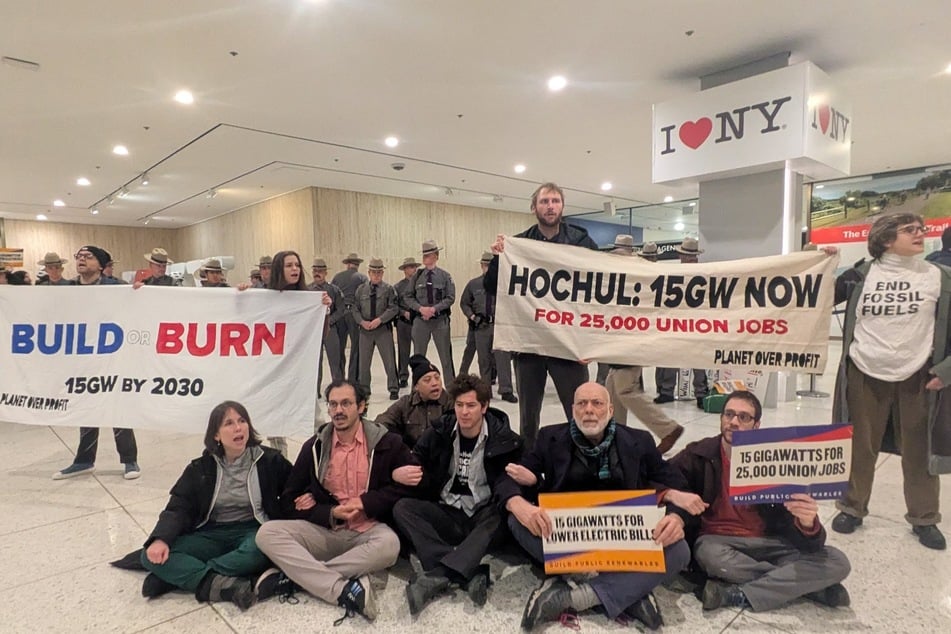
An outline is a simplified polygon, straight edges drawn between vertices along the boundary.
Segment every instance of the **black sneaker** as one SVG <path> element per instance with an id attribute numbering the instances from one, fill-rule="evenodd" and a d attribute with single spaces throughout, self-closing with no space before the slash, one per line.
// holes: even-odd
<path id="1" fill-rule="evenodd" d="M 500 395 L 501 400 L 511 403 L 518 403 L 518 399 L 514 393 L 505 393 Z"/>
<path id="2" fill-rule="evenodd" d="M 854 532 L 856 528 L 863 524 L 863 519 L 858 517 L 853 516 L 843 512 L 839 512 L 833 520 L 831 526 L 834 531 L 843 534 L 850 534 Z"/>
<path id="3" fill-rule="evenodd" d="M 345 608 L 345 614 L 334 622 L 335 626 L 358 613 L 369 621 L 374 621 L 378 614 L 378 608 L 374 594 L 368 578 L 364 576 L 358 579 L 353 578 L 346 584 L 337 601 L 338 605 Z"/>
<path id="4" fill-rule="evenodd" d="M 490 570 L 488 565 L 484 564 L 479 566 L 476 572 L 468 582 L 466 589 L 467 594 L 476 606 L 480 607 L 484 606 L 487 600 L 487 596 L 488 588 L 490 584 Z"/>
<path id="5" fill-rule="evenodd" d="M 165 581 L 153 573 L 149 573 L 143 581 L 142 591 L 142 596 L 149 599 L 161 596 L 175 589 L 177 587 Z"/>
<path id="6" fill-rule="evenodd" d="M 750 607 L 747 599 L 745 595 L 737 585 L 729 584 L 710 579 L 706 583 L 703 590 L 702 599 L 702 604 L 703 610 L 712 610 L 724 607 Z"/>
<path id="7" fill-rule="evenodd" d="M 816 592 L 806 594 L 804 597 L 813 601 L 829 607 L 846 607 L 850 605 L 850 596 L 846 588 L 841 583 L 837 583 Z"/>
<path id="8" fill-rule="evenodd" d="M 663 625 L 663 620 L 658 603 L 652 593 L 649 593 L 626 610 L 623 614 L 641 622 L 650 630 L 656 630 Z"/>
<path id="9" fill-rule="evenodd" d="M 560 576 L 546 578 L 539 588 L 534 591 L 527 602 L 524 610 L 521 624 L 522 630 L 531 631 L 538 623 L 558 620 L 562 612 L 571 606 L 570 595 L 570 589 L 566 581 Z"/>
<path id="10" fill-rule="evenodd" d="M 399 386 L 400 388 L 404 388 L 408 387 L 408 380 L 406 379 L 400 379 L 399 382 Z"/>
<path id="11" fill-rule="evenodd" d="M 407 584 L 405 592 L 411 616 L 417 616 L 430 602 L 450 588 L 450 581 L 447 577 L 436 572 L 424 572 L 413 579 Z"/>
<path id="12" fill-rule="evenodd" d="M 656 404 L 663 404 L 672 402 L 676 399 L 671 395 L 661 394 L 652 400 Z"/>
<path id="13" fill-rule="evenodd" d="M 279 596 L 280 603 L 290 602 L 291 603 L 297 603 L 297 599 L 293 596 L 298 587 L 293 581 L 277 568 L 273 567 L 267 570 L 258 577 L 254 588 L 256 597 L 258 601 L 263 601 L 275 596 Z"/>
<path id="14" fill-rule="evenodd" d="M 697 397 L 696 400 L 697 405 L 698 409 L 705 410 L 704 401 L 704 397 Z"/>
<path id="15" fill-rule="evenodd" d="M 398 400 L 399 398 L 399 392 L 394 390 L 389 393 L 389 399 L 393 401 Z"/>
<path id="16" fill-rule="evenodd" d="M 936 525 L 925 525 L 923 526 L 913 526 L 913 532 L 918 538 L 921 544 L 928 548 L 936 550 L 946 550 L 946 542 L 945 538 Z"/>

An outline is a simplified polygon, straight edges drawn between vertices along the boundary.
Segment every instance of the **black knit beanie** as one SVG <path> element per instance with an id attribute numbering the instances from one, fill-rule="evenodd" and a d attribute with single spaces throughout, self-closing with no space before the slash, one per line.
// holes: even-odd
<path id="1" fill-rule="evenodd" d="M 439 373 L 439 369 L 428 360 L 424 355 L 417 354 L 410 357 L 408 361 L 412 371 L 412 384 L 414 387 L 423 376 L 431 372 L 435 372 Z"/>

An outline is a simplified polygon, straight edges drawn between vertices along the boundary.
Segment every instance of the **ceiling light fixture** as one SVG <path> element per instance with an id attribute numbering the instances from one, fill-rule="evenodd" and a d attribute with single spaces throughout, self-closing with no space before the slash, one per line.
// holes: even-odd
<path id="1" fill-rule="evenodd" d="M 388 136 L 384 141 L 385 145 L 390 148 L 396 148 L 399 144 L 399 139 L 394 136 Z"/>
<path id="2" fill-rule="evenodd" d="M 89 210 L 92 215 L 98 215 L 99 213 L 99 209 L 97 208 L 93 208 Z"/>
<path id="3" fill-rule="evenodd" d="M 77 179 L 76 184 L 79 186 L 88 186 L 92 183 L 88 179 L 84 177 L 81 177 Z"/>
<path id="4" fill-rule="evenodd" d="M 208 190 L 206 194 L 206 198 L 211 199 L 215 198 L 216 197 L 218 193 L 217 189 L 213 188 Z"/>
<path id="5" fill-rule="evenodd" d="M 518 164 L 514 166 L 514 171 L 519 174 L 521 174 L 525 172 L 527 167 L 523 164 Z"/>
<path id="6" fill-rule="evenodd" d="M 673 202 L 674 198 L 672 197 L 674 196 L 668 195 L 664 197 L 663 201 L 664 203 L 668 203 Z"/>
<path id="7" fill-rule="evenodd" d="M 685 227 L 684 223 L 682 222 L 678 222 L 674 225 L 674 229 L 677 231 L 683 231 Z"/>
<path id="8" fill-rule="evenodd" d="M 555 92 L 560 91 L 565 88 L 567 84 L 567 79 L 563 76 L 557 75 L 550 77 L 547 84 L 550 91 Z"/>
<path id="9" fill-rule="evenodd" d="M 444 192 L 446 196 L 452 196 L 454 195 L 454 191 L 449 187 L 445 187 Z"/>
<path id="10" fill-rule="evenodd" d="M 143 173 L 140 179 L 140 184 L 143 186 L 147 186 L 150 182 L 150 178 L 148 172 L 144 172 L 146 173 Z"/>
<path id="11" fill-rule="evenodd" d="M 114 154 L 122 156 L 126 156 L 130 153 L 126 146 L 122 145 L 115 145 L 112 150 Z"/>
<path id="12" fill-rule="evenodd" d="M 108 206 L 112 206 L 115 202 L 115 197 L 114 195 L 110 195 L 107 199 L 107 204 Z"/>
<path id="13" fill-rule="evenodd" d="M 53 201 L 53 205 L 56 207 L 65 207 L 65 203 L 62 199 L 57 199 Z"/>
<path id="14" fill-rule="evenodd" d="M 42 214 L 37 214 L 36 216 L 36 220 L 41 221 L 45 221 L 48 219 L 46 215 Z"/>
<path id="15" fill-rule="evenodd" d="M 610 191 L 613 187 L 612 183 L 608 182 L 605 182 L 601 184 L 601 190 L 604 191 Z"/>
<path id="16" fill-rule="evenodd" d="M 493 195 L 493 202 L 497 203 L 501 203 L 504 202 L 504 198 L 500 195 Z"/>
<path id="17" fill-rule="evenodd" d="M 814 186 L 815 189 L 822 189 L 826 186 L 822 184 L 819 184 Z"/>
<path id="18" fill-rule="evenodd" d="M 696 205 L 696 201 L 688 203 L 689 208 L 690 207 L 695 207 Z"/>
<path id="19" fill-rule="evenodd" d="M 123 186 L 119 191 L 117 195 L 118 195 L 119 198 L 124 198 L 128 196 L 130 192 L 129 193 L 129 189 L 125 186 Z"/>
<path id="20" fill-rule="evenodd" d="M 945 68 L 944 72 L 947 74 L 951 75 L 951 64 L 950 64 Z"/>
<path id="21" fill-rule="evenodd" d="M 175 94 L 174 99 L 177 102 L 184 105 L 190 105 L 194 103 L 194 96 L 190 91 L 186 90 L 180 90 Z"/>
<path id="22" fill-rule="evenodd" d="M 146 218 L 143 223 L 146 226 L 150 224 L 151 220 L 151 218 Z"/>

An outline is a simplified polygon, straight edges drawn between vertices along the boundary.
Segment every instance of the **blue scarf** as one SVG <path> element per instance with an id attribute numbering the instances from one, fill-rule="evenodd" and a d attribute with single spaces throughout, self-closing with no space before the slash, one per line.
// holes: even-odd
<path id="1" fill-rule="evenodd" d="M 604 439 L 596 446 L 592 446 L 591 442 L 585 437 L 579 429 L 574 419 L 569 420 L 569 430 L 573 441 L 576 447 L 580 450 L 582 454 L 588 457 L 598 457 L 600 461 L 598 476 L 600 480 L 606 480 L 610 478 L 609 449 L 614 440 L 616 428 L 616 424 L 613 417 L 605 430 Z"/>

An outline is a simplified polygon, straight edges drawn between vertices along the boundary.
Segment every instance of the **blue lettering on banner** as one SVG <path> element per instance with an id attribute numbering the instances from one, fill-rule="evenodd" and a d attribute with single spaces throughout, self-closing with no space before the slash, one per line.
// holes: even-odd
<path id="1" fill-rule="evenodd" d="M 49 355 L 61 354 L 68 355 L 113 354 L 120 349 L 124 341 L 124 333 L 121 327 L 114 323 L 98 323 L 98 332 L 87 333 L 94 339 L 90 343 L 86 332 L 91 330 L 90 324 L 83 323 L 32 324 L 24 323 L 12 325 L 11 350 L 12 354 L 32 354 L 36 349 L 40 354 Z"/>

